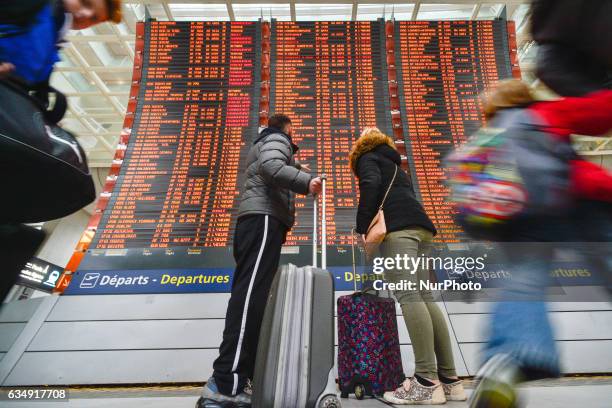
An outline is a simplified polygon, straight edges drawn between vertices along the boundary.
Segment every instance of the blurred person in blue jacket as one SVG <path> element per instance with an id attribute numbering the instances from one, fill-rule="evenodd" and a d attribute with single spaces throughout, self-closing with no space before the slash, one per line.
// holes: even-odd
<path id="1" fill-rule="evenodd" d="M 108 20 L 117 23 L 121 21 L 121 0 L 3 0 L 0 6 L 0 77 L 8 77 L 21 81 L 26 85 L 32 88 L 47 84 L 55 63 L 59 61 L 59 50 L 69 29 L 81 30 Z"/>
<path id="2" fill-rule="evenodd" d="M 35 96 L 46 105 L 48 101 L 49 79 L 55 63 L 59 61 L 59 50 L 69 29 L 83 29 L 105 21 L 112 21 L 116 23 L 121 22 L 121 0 L 0 0 L 0 80 L 7 81 L 18 84 L 27 91 L 34 91 Z M 29 261 L 43 241 L 45 233 L 27 225 L 14 223 L 4 224 L 0 223 L 0 256 L 4 273 L 0 282 L 0 303 L 3 300 L 15 282 L 23 266 Z"/>

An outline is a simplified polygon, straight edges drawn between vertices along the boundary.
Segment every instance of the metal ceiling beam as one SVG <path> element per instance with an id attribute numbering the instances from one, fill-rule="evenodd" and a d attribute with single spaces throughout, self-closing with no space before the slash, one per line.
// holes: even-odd
<path id="1" fill-rule="evenodd" d="M 165 12 L 168 19 L 168 21 L 174 21 L 174 17 L 170 8 L 168 4 L 168 2 L 163 2 L 162 4 Z"/>
<path id="2" fill-rule="evenodd" d="M 74 119 L 78 120 L 81 125 L 88 129 L 104 147 L 108 152 L 114 152 L 116 149 L 108 143 L 108 141 L 98 132 L 96 130 L 84 117 L 80 116 L 74 112 L 73 108 L 69 106 L 68 109 L 69 112 L 72 113 Z M 78 132 L 76 136 L 79 136 Z"/>
<path id="3" fill-rule="evenodd" d="M 595 136 L 590 136 L 578 135 L 574 137 L 577 142 L 589 141 L 596 142 L 601 142 L 604 140 L 608 140 L 612 141 L 612 136 L 607 137 Z"/>
<path id="4" fill-rule="evenodd" d="M 62 66 L 54 68 L 54 72 L 85 72 L 94 71 L 100 73 L 131 73 L 134 67 L 130 66 L 113 67 L 111 66 Z"/>
<path id="5" fill-rule="evenodd" d="M 296 10 L 295 3 L 293 0 L 290 4 L 290 7 L 291 21 L 296 21 Z"/>
<path id="6" fill-rule="evenodd" d="M 64 95 L 68 97 L 84 97 L 99 96 L 103 94 L 101 90 L 96 91 L 85 91 L 63 92 Z M 115 97 L 129 97 L 129 90 L 123 92 L 119 91 L 116 92 L 112 91 L 107 92 L 107 95 Z M 85 116 L 90 116 L 89 114 Z"/>
<path id="7" fill-rule="evenodd" d="M 131 60 L 133 60 L 135 55 L 133 47 L 132 47 L 125 41 L 121 39 L 122 34 L 121 34 L 119 30 L 115 24 L 109 24 L 110 28 L 116 36 L 117 40 L 121 45 L 123 49 L 127 52 L 130 57 Z"/>
<path id="8" fill-rule="evenodd" d="M 476 4 L 475 4 L 472 12 L 471 19 L 471 20 L 475 20 L 477 18 L 482 5 L 482 3 L 478 3 Z"/>
<path id="9" fill-rule="evenodd" d="M 203 4 L 202 0 L 145 0 L 124 0 L 123 4 L 142 4 L 144 3 L 153 5 L 158 4 L 190 4 L 199 5 Z M 286 4 L 292 2 L 300 4 L 330 4 L 330 0 L 297 0 L 293 1 L 287 0 L 266 0 L 266 3 L 277 4 Z M 474 4 L 476 0 L 423 0 L 418 3 L 429 4 L 455 4 L 459 5 L 464 4 Z M 523 4 L 530 3 L 531 0 L 509 0 L 503 1 L 497 0 L 478 0 L 477 2 L 484 4 L 497 4 L 501 3 L 510 4 Z M 371 4 L 406 4 L 407 0 L 364 0 L 364 3 Z M 253 4 L 258 5 L 262 3 L 262 0 L 230 0 L 234 4 Z M 333 0 L 333 4 L 352 4 L 354 0 Z M 221 1 L 217 3 L 223 3 Z"/>
<path id="10" fill-rule="evenodd" d="M 78 117 L 87 117 L 97 119 L 101 119 L 102 122 L 107 123 L 107 119 L 114 119 L 119 116 L 115 113 L 100 113 L 90 112 L 85 109 L 81 108 L 82 112 L 68 112 L 65 118 L 71 118 L 75 119 Z M 121 118 L 121 122 L 116 123 L 123 123 L 123 118 Z M 98 95 L 100 94 L 95 94 Z"/>
<path id="11" fill-rule="evenodd" d="M 88 132 L 78 132 L 77 135 L 78 136 L 92 137 L 96 137 L 102 135 L 101 133 L 86 131 Z M 109 133 L 105 133 L 104 135 L 113 136 L 114 134 Z M 120 132 L 117 132 L 117 137 L 118 137 Z M 116 149 L 117 148 L 113 148 L 113 153 Z"/>
<path id="12" fill-rule="evenodd" d="M 415 2 L 414 7 L 412 13 L 411 20 L 414 21 L 416 20 L 418 15 L 421 3 L 421 1 L 416 1 L 416 4 Z"/>
<path id="13" fill-rule="evenodd" d="M 112 161 L 112 157 L 111 155 L 108 159 L 102 158 L 92 158 L 88 157 L 88 167 L 93 168 L 110 168 L 110 166 Z"/>
<path id="14" fill-rule="evenodd" d="M 227 0 L 226 5 L 227 10 L 230 20 L 231 21 L 235 21 L 235 16 L 231 0 Z"/>
<path id="15" fill-rule="evenodd" d="M 123 115 L 125 112 L 125 108 L 113 97 L 107 94 L 110 92 L 107 86 L 100 78 L 96 71 L 90 70 L 86 70 L 84 75 L 88 76 L 101 91 L 104 97 L 108 100 L 112 107 L 116 110 L 118 114 Z M 76 61 L 84 68 L 89 68 L 89 65 L 84 57 L 79 52 L 74 44 L 71 44 L 66 48 L 66 52 L 69 52 Z"/>
<path id="16" fill-rule="evenodd" d="M 612 150 L 601 150 L 597 151 L 581 151 L 577 152 L 581 155 L 590 156 L 603 156 L 612 155 Z"/>
<path id="17" fill-rule="evenodd" d="M 356 21 L 357 17 L 358 6 L 358 2 L 357 1 L 353 1 L 352 9 L 351 18 L 352 21 Z"/>
<path id="18" fill-rule="evenodd" d="M 513 16 L 516 11 L 518 7 L 518 4 L 514 3 L 504 2 L 506 3 L 505 8 L 506 6 L 506 16 L 507 20 L 512 20 Z"/>
<path id="19" fill-rule="evenodd" d="M 602 149 L 607 146 L 612 140 L 612 138 L 606 138 L 592 151 L 597 152 L 605 151 Z"/>
<path id="20" fill-rule="evenodd" d="M 135 35 L 125 34 L 103 34 L 89 35 L 75 34 L 66 36 L 66 41 L 73 43 L 78 43 L 101 42 L 116 42 L 118 39 L 122 41 L 135 41 Z"/>

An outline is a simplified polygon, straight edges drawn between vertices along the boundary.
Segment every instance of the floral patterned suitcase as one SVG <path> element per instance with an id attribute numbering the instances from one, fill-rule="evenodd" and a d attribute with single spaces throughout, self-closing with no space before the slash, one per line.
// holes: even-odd
<path id="1" fill-rule="evenodd" d="M 357 399 L 362 399 L 365 395 L 376 396 L 382 395 L 386 391 L 395 389 L 404 379 L 400 350 L 396 316 L 395 301 L 390 298 L 384 298 L 371 294 L 360 292 L 354 294 L 340 297 L 337 302 L 338 310 L 338 368 L 339 384 L 342 398 L 347 398 L 349 393 L 354 393 Z"/>

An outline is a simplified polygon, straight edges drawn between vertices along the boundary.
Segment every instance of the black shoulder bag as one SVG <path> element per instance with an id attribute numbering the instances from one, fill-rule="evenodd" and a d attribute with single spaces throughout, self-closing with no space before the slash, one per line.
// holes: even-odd
<path id="1" fill-rule="evenodd" d="M 6 79 L 0 81 L 0 167 L 2 180 L 0 199 L 0 223 L 15 222 L 24 223 L 45 221 L 69 215 L 95 200 L 95 190 L 93 180 L 90 174 L 85 153 L 73 134 L 61 128 L 57 123 L 63 116 L 67 106 L 65 96 L 60 92 L 46 85 L 37 91 L 37 96 L 31 94 L 29 89 L 15 81 Z M 49 110 L 46 102 L 49 94 L 55 94 L 55 101 L 53 109 Z"/>

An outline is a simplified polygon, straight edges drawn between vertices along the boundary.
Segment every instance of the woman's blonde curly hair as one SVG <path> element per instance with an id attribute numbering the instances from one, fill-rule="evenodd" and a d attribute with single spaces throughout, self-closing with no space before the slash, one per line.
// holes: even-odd
<path id="1" fill-rule="evenodd" d="M 366 127 L 362 132 L 359 138 L 355 142 L 349 154 L 349 160 L 353 173 L 357 175 L 357 164 L 358 160 L 362 155 L 380 145 L 386 144 L 396 150 L 396 148 L 392 138 L 383 133 L 377 127 Z"/>

